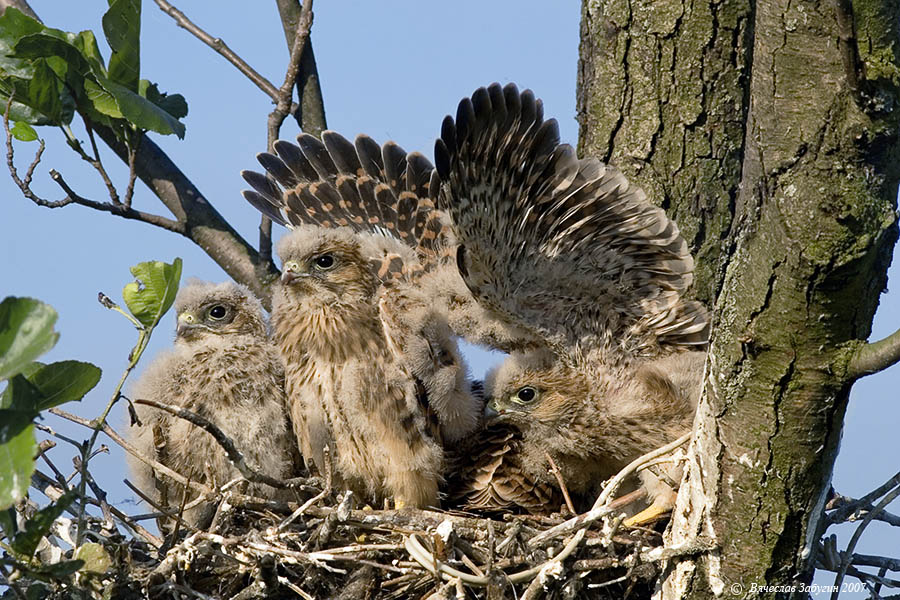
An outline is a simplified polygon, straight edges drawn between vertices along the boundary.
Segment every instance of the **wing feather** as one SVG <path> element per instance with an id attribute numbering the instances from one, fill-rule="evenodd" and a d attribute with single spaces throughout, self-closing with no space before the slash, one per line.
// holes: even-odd
<path id="1" fill-rule="evenodd" d="M 661 344 L 695 344 L 706 336 L 708 325 L 706 313 L 697 303 L 687 303 L 680 297 L 692 282 L 693 258 L 675 223 L 648 200 L 641 189 L 631 184 L 618 170 L 595 159 L 578 159 L 573 148 L 560 142 L 557 121 L 543 119 L 543 104 L 528 90 L 520 93 L 514 85 L 493 84 L 460 101 L 455 118 L 445 117 L 435 148 L 435 165 L 441 183 L 436 206 L 448 213 L 455 238 L 465 248 L 458 253 L 460 272 L 478 302 L 514 324 L 534 332 L 559 351 L 577 357 L 592 349 L 617 349 L 613 356 L 652 352 Z"/>

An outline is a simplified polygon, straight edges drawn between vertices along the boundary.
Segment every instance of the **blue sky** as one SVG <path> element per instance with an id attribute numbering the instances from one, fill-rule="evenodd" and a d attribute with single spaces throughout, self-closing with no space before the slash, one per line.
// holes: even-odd
<path id="1" fill-rule="evenodd" d="M 496 81 L 532 88 L 544 102 L 546 115 L 558 118 L 563 140 L 576 143 L 575 101 L 580 3 L 570 0 L 549 4 L 535 1 L 357 2 L 320 0 L 316 5 L 313 38 L 329 126 L 350 138 L 363 131 L 380 142 L 391 138 L 408 150 L 419 150 L 430 156 L 444 114 L 454 112 L 458 100 L 478 87 Z M 184 258 L 184 275 L 219 281 L 227 276 L 189 240 L 162 230 L 77 206 L 52 210 L 36 207 L 23 198 L 4 170 L 0 177 L 0 295 L 34 296 L 58 309 L 61 340 L 47 360 L 74 358 L 93 362 L 105 371 L 100 385 L 78 406 L 63 407 L 88 417 L 97 416 L 112 392 L 136 336 L 129 322 L 96 303 L 98 290 L 118 300 L 132 264 L 146 260 Z M 186 138 L 153 137 L 242 235 L 255 243 L 258 213 L 241 198 L 240 170 L 257 166 L 254 155 L 265 148 L 269 100 L 228 63 L 178 27 L 150 1 L 144 1 L 142 76 L 158 83 L 162 91 L 183 93 L 189 104 Z M 845 495 L 860 496 L 892 476 L 898 464 L 886 443 L 896 434 L 900 408 L 895 395 L 900 382 L 899 367 L 854 386 L 834 486 Z M 288 54 L 274 2 L 253 2 L 222 1 L 175 3 L 212 35 L 220 37 L 277 86 L 281 83 Z M 62 195 L 46 173 L 57 168 L 80 195 L 106 201 L 105 190 L 93 171 L 66 148 L 58 130 L 39 129 L 49 145 L 32 187 L 45 197 L 56 200 Z M 105 1 L 32 0 L 32 6 L 48 25 L 70 31 L 91 29 L 100 34 Z M 114 501 L 127 504 L 131 494 L 121 483 L 125 470 L 121 453 L 111 444 L 112 453 L 95 458 L 93 471 Z M 873 523 L 856 552 L 888 553 L 900 545 L 896 530 Z M 881 338 L 900 326 L 900 293 L 884 294 L 872 337 Z M 139 183 L 133 205 L 142 210 L 167 214 L 157 199 Z M 170 343 L 174 327 L 170 313 L 150 345 L 149 357 Z M 104 162 L 123 191 L 127 172 L 110 152 L 104 152 Z M 17 143 L 17 165 L 24 171 L 37 145 Z M 473 373 L 481 375 L 491 360 L 480 352 L 471 354 Z M 86 434 L 50 416 L 46 424 L 83 438 Z M 294 121 L 286 121 L 281 137 L 291 140 L 298 132 Z M 113 424 L 123 430 L 122 409 L 116 408 Z M 839 529 L 843 547 L 852 531 Z"/>

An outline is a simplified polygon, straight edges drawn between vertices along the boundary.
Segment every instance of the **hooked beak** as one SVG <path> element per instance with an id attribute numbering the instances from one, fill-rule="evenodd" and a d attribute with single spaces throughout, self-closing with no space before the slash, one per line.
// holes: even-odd
<path id="1" fill-rule="evenodd" d="M 295 281 L 302 278 L 309 276 L 305 273 L 301 273 L 296 271 L 284 270 L 281 276 L 281 282 L 286 285 L 290 285 Z"/>
<path id="2" fill-rule="evenodd" d="M 184 314 L 178 316 L 176 331 L 176 337 L 188 337 L 194 330 L 198 326 L 193 322 L 194 318 L 192 315 Z"/>
<path id="3" fill-rule="evenodd" d="M 493 419 L 499 416 L 500 412 L 497 407 L 495 400 L 491 399 L 487 403 L 484 408 L 483 414 L 485 421 Z"/>

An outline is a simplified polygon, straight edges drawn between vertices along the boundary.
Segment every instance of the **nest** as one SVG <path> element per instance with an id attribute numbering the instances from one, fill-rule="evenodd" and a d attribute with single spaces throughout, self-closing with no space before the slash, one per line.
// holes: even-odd
<path id="1" fill-rule="evenodd" d="M 662 549 L 662 535 L 654 529 L 620 527 L 622 517 L 604 518 L 586 527 L 583 518 L 512 516 L 497 520 L 438 511 L 357 509 L 351 493 L 335 496 L 323 493 L 299 503 L 274 502 L 237 494 L 225 494 L 210 527 L 202 531 L 174 531 L 160 548 L 140 539 L 100 535 L 109 555 L 118 559 L 103 582 L 114 598 L 310 598 L 380 599 L 421 598 L 598 598 L 649 597 L 663 560 L 672 554 Z M 567 552 L 568 546 L 577 536 L 578 542 Z"/>

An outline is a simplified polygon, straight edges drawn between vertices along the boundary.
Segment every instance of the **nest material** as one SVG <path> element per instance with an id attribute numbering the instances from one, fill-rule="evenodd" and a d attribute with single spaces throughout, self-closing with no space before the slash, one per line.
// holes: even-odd
<path id="1" fill-rule="evenodd" d="M 393 599 L 408 598 L 648 598 L 660 568 L 662 536 L 656 530 L 619 528 L 620 519 L 598 521 L 579 534 L 565 531 L 564 516 L 544 517 L 509 516 L 503 520 L 491 520 L 455 513 L 417 510 L 383 511 L 354 509 L 352 495 L 318 495 L 314 502 L 280 503 L 239 495 L 227 495 L 208 530 L 177 533 L 159 549 L 137 540 L 111 536 L 104 541 L 110 555 L 116 557 L 115 568 L 104 576 L 103 586 L 116 598 L 297 598 Z M 554 560 L 574 535 L 583 535 L 576 548 L 561 561 Z"/>

